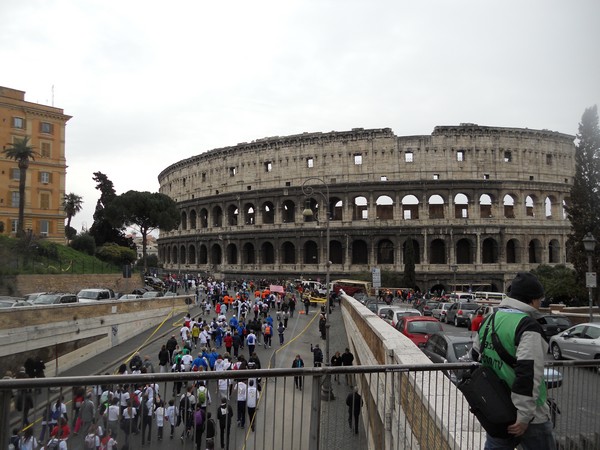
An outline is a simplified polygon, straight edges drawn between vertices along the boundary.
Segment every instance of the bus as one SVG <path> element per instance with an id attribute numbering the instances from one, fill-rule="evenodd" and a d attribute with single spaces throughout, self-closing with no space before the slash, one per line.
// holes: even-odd
<path id="1" fill-rule="evenodd" d="M 477 301 L 482 300 L 494 302 L 498 302 L 498 303 L 505 299 L 507 296 L 505 293 L 499 292 L 476 291 L 474 294 Z"/>
<path id="2" fill-rule="evenodd" d="M 346 279 L 342 279 L 338 280 L 331 281 L 330 289 L 338 294 L 341 288 L 347 295 L 353 296 L 357 293 L 362 292 L 368 295 L 372 295 L 373 288 L 372 287 L 372 283 L 367 281 Z"/>

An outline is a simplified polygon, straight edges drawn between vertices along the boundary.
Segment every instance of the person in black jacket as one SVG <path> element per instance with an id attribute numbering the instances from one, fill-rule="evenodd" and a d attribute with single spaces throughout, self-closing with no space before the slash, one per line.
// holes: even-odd
<path id="1" fill-rule="evenodd" d="M 178 344 L 177 340 L 173 334 L 168 340 L 166 344 L 166 348 L 169 354 L 169 364 L 174 364 L 173 358 L 173 354 Z"/>
<path id="2" fill-rule="evenodd" d="M 348 407 L 348 422 L 351 429 L 353 428 L 353 420 L 354 422 L 354 430 L 355 434 L 358 434 L 359 420 L 360 412 L 363 405 L 363 401 L 361 396 L 358 392 L 358 388 L 354 388 L 354 391 L 347 396 L 346 400 L 346 404 Z"/>
<path id="3" fill-rule="evenodd" d="M 219 423 L 220 430 L 220 434 L 221 448 L 225 448 L 229 449 L 229 440 L 232 420 L 233 414 L 233 410 L 231 406 L 227 404 L 227 399 L 223 398 L 222 397 L 220 406 L 217 411 L 217 419 Z"/>
<path id="4" fill-rule="evenodd" d="M 298 354 L 294 360 L 292 364 L 292 368 L 302 368 L 304 367 L 304 363 L 300 355 Z M 294 376 L 295 389 L 296 388 L 302 390 L 303 378 L 300 376 Z"/>
<path id="5" fill-rule="evenodd" d="M 164 373 L 168 372 L 167 365 L 168 365 L 170 360 L 170 356 L 169 352 L 166 347 L 166 345 L 163 345 L 160 350 L 158 355 L 159 365 L 159 371 L 160 373 Z"/>

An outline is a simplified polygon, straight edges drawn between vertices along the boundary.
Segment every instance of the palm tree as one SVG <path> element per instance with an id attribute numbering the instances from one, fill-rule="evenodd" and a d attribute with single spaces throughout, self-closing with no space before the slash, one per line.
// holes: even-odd
<path id="1" fill-rule="evenodd" d="M 64 196 L 63 203 L 63 207 L 65 212 L 67 216 L 67 221 L 66 230 L 70 229 L 70 224 L 73 216 L 82 210 L 82 205 L 83 201 L 81 196 L 77 195 L 74 193 L 69 193 Z"/>
<path id="2" fill-rule="evenodd" d="M 36 153 L 33 146 L 30 145 L 28 135 L 20 139 L 15 139 L 15 141 L 2 151 L 7 158 L 17 161 L 20 172 L 19 187 L 19 213 L 17 227 L 17 236 L 21 237 L 24 236 L 24 220 L 25 198 L 26 174 L 28 167 L 29 169 L 30 160 L 34 160 Z"/>

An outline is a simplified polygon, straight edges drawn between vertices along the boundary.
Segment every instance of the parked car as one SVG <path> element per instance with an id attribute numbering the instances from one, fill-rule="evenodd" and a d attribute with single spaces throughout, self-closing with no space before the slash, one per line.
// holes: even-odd
<path id="1" fill-rule="evenodd" d="M 384 302 L 370 301 L 365 304 L 365 305 L 368 309 L 377 315 L 379 315 L 379 309 L 382 308 L 388 307 L 392 306 Z"/>
<path id="2" fill-rule="evenodd" d="M 428 340 L 430 335 L 434 333 L 442 330 L 442 326 L 440 322 L 432 317 L 416 316 L 405 316 L 407 317 L 402 317 L 396 325 L 396 329 L 406 336 L 419 347 L 424 346 Z"/>
<path id="3" fill-rule="evenodd" d="M 447 363 L 466 362 L 471 361 L 470 351 L 473 345 L 473 340 L 471 336 L 462 333 L 436 332 L 430 336 L 425 346 L 422 350 L 427 357 L 434 363 Z M 452 382 L 456 384 L 461 380 L 465 370 L 455 370 L 448 372 L 444 371 L 445 375 L 449 377 Z"/>
<path id="4" fill-rule="evenodd" d="M 421 310 L 423 316 L 432 316 L 433 309 L 437 308 L 439 304 L 439 302 L 430 300 L 425 302 L 426 303 L 422 303 Z"/>
<path id="5" fill-rule="evenodd" d="M 142 298 L 142 295 L 136 294 L 124 294 L 119 297 L 119 300 L 123 300 L 136 299 Z"/>
<path id="6" fill-rule="evenodd" d="M 548 341 L 551 337 L 573 326 L 569 318 L 563 315 L 555 314 L 545 314 L 537 319 L 541 326 L 544 331 L 545 336 Z"/>
<path id="7" fill-rule="evenodd" d="M 160 297 L 163 295 L 162 292 L 158 291 L 146 291 L 142 296 L 142 298 L 155 298 Z"/>
<path id="8" fill-rule="evenodd" d="M 0 309 L 14 308 L 31 306 L 33 305 L 29 302 L 20 298 L 14 297 L 0 296 Z"/>
<path id="9" fill-rule="evenodd" d="M 457 302 L 452 304 L 450 308 L 447 310 L 446 319 L 446 323 L 453 323 L 457 327 L 462 325 L 466 325 L 468 317 L 468 312 L 473 312 L 479 308 L 479 305 L 473 302 Z"/>
<path id="10" fill-rule="evenodd" d="M 89 289 L 83 289 L 76 295 L 80 303 L 87 303 L 104 300 L 114 300 L 115 296 L 114 292 L 110 289 L 103 289 L 91 288 Z"/>
<path id="11" fill-rule="evenodd" d="M 46 305 L 72 304 L 79 302 L 76 295 L 71 293 L 47 293 L 39 296 L 30 302 L 35 306 Z"/>
<path id="12" fill-rule="evenodd" d="M 145 284 L 153 288 L 158 290 L 162 290 L 166 288 L 164 281 L 157 277 L 150 276 L 146 276 L 144 279 Z"/>
<path id="13" fill-rule="evenodd" d="M 467 314 L 467 318 L 465 323 L 466 327 L 470 330 L 471 328 L 471 324 L 473 319 L 477 314 L 480 309 L 483 313 L 483 317 L 484 319 L 498 310 L 499 306 L 483 305 L 485 306 L 480 306 L 475 310 L 469 310 Z"/>
<path id="14" fill-rule="evenodd" d="M 48 292 L 37 292 L 35 293 L 31 293 L 27 294 L 24 296 L 24 300 L 28 301 L 32 301 L 41 295 L 46 294 L 48 294 Z"/>
<path id="15" fill-rule="evenodd" d="M 555 360 L 559 360 L 563 358 L 588 360 L 595 359 L 600 359 L 600 323 L 584 323 L 572 327 L 565 331 L 555 335 L 550 338 L 549 348 Z"/>
<path id="16" fill-rule="evenodd" d="M 440 302 L 437 307 L 432 310 L 432 317 L 436 318 L 442 322 L 446 322 L 446 319 L 447 311 L 453 303 L 449 302 Z"/>
<path id="17" fill-rule="evenodd" d="M 413 316 L 421 316 L 421 312 L 416 309 L 399 306 L 396 306 L 388 308 L 383 319 L 391 325 L 395 327 L 398 322 L 402 317 Z"/>

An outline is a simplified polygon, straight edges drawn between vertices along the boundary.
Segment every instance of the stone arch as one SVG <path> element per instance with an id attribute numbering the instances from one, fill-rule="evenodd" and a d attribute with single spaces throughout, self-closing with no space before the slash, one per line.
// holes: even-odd
<path id="1" fill-rule="evenodd" d="M 222 227 L 223 223 L 223 212 L 221 207 L 217 205 L 213 207 L 212 213 L 213 225 L 215 227 Z"/>
<path id="2" fill-rule="evenodd" d="M 191 244 L 189 247 L 188 254 L 188 260 L 190 264 L 196 264 L 196 249 L 195 245 Z"/>
<path id="3" fill-rule="evenodd" d="M 538 239 L 532 239 L 528 245 L 528 262 L 531 264 L 542 264 L 542 245 Z"/>
<path id="4" fill-rule="evenodd" d="M 551 239 L 549 243 L 548 248 L 548 261 L 549 263 L 553 263 L 555 264 L 560 262 L 560 248 L 559 241 L 555 239 Z"/>
<path id="5" fill-rule="evenodd" d="M 291 200 L 288 200 L 284 201 L 281 208 L 282 208 L 282 214 L 281 218 L 283 223 L 295 223 L 295 203 Z"/>
<path id="6" fill-rule="evenodd" d="M 516 202 L 514 196 L 510 194 L 506 194 L 503 199 L 504 215 L 505 218 L 511 219 L 515 219 L 515 210 L 514 206 Z"/>
<path id="7" fill-rule="evenodd" d="M 353 199 L 353 211 L 352 220 L 368 220 L 368 201 L 366 197 L 362 196 L 358 196 Z"/>
<path id="8" fill-rule="evenodd" d="M 197 214 L 195 209 L 192 209 L 190 212 L 189 220 L 190 224 L 190 229 L 196 229 L 197 227 Z"/>
<path id="9" fill-rule="evenodd" d="M 447 264 L 446 251 L 446 242 L 442 239 L 438 238 L 432 240 L 430 246 L 430 250 L 429 254 L 430 258 L 430 264 Z"/>
<path id="10" fill-rule="evenodd" d="M 351 264 L 368 264 L 368 244 L 363 240 L 359 239 L 353 241 L 352 246 L 352 259 Z"/>
<path id="11" fill-rule="evenodd" d="M 229 264 L 233 265 L 238 264 L 238 256 L 237 247 L 235 244 L 231 243 L 227 245 L 226 250 L 226 260 L 227 264 Z"/>
<path id="12" fill-rule="evenodd" d="M 377 253 L 376 251 L 377 256 L 376 261 L 377 259 L 377 264 L 394 264 L 394 245 L 392 241 L 388 239 L 383 239 L 378 242 L 377 247 Z"/>
<path id="13" fill-rule="evenodd" d="M 211 250 L 211 264 L 219 265 L 222 264 L 222 249 L 220 245 L 216 243 L 212 245 Z"/>
<path id="14" fill-rule="evenodd" d="M 454 197 L 455 217 L 453 218 L 460 219 L 464 219 L 469 218 L 469 199 L 467 195 L 463 193 L 457 193 Z"/>
<path id="15" fill-rule="evenodd" d="M 176 245 L 174 245 L 171 250 L 171 260 L 173 264 L 177 264 L 179 261 L 178 253 L 178 249 Z"/>
<path id="16" fill-rule="evenodd" d="M 206 208 L 202 208 L 200 212 L 200 227 L 203 228 L 203 229 L 208 228 L 208 211 Z"/>
<path id="17" fill-rule="evenodd" d="M 256 221 L 256 212 L 255 205 L 252 203 L 246 203 L 244 207 L 244 225 L 255 225 Z"/>
<path id="18" fill-rule="evenodd" d="M 330 201 L 330 208 L 331 220 L 341 221 L 343 218 L 343 200 L 337 197 L 332 197 Z"/>
<path id="19" fill-rule="evenodd" d="M 245 243 L 242 249 L 242 260 L 243 264 L 256 264 L 256 256 L 254 244 L 253 244 L 249 242 Z"/>
<path id="20" fill-rule="evenodd" d="M 410 194 L 404 196 L 401 201 L 402 207 L 402 216 L 404 220 L 415 220 L 419 219 L 419 203 L 418 198 L 414 195 Z"/>
<path id="21" fill-rule="evenodd" d="M 456 243 L 456 260 L 457 264 L 473 264 L 473 246 L 470 240 L 466 238 L 461 238 Z"/>
<path id="22" fill-rule="evenodd" d="M 239 214 L 239 210 L 238 206 L 234 204 L 230 204 L 227 208 L 227 224 L 230 226 L 237 226 L 239 222 L 238 223 Z"/>
<path id="23" fill-rule="evenodd" d="M 509 239 L 506 245 L 506 263 L 512 264 L 521 262 L 521 253 L 520 242 L 516 239 Z"/>
<path id="24" fill-rule="evenodd" d="M 559 204 L 555 196 L 549 194 L 545 199 L 544 203 L 545 209 L 545 213 L 546 219 L 556 219 L 560 217 L 558 213 L 558 208 Z"/>
<path id="25" fill-rule="evenodd" d="M 185 211 L 182 211 L 181 214 L 181 228 L 182 230 L 186 230 L 187 228 L 187 215 Z"/>
<path id="26" fill-rule="evenodd" d="M 376 218 L 379 220 L 393 220 L 394 216 L 394 204 L 393 200 L 390 196 L 386 195 L 380 195 L 376 200 Z"/>
<path id="27" fill-rule="evenodd" d="M 291 242 L 287 241 L 282 244 L 282 260 L 283 264 L 296 264 L 296 246 Z"/>
<path id="28" fill-rule="evenodd" d="M 199 253 L 198 262 L 200 264 L 208 264 L 208 250 L 206 245 L 201 245 L 199 249 Z"/>
<path id="29" fill-rule="evenodd" d="M 343 247 L 341 242 L 337 240 L 330 240 L 330 261 L 334 264 L 344 264 L 344 254 Z"/>
<path id="30" fill-rule="evenodd" d="M 493 264 L 498 263 L 498 244 L 496 240 L 490 237 L 484 239 L 482 243 L 481 256 L 481 260 L 483 264 Z"/>
<path id="31" fill-rule="evenodd" d="M 319 264 L 319 255 L 318 246 L 316 242 L 311 240 L 309 240 L 304 243 L 304 264 Z"/>
<path id="32" fill-rule="evenodd" d="M 527 195 L 525 199 L 525 213 L 527 217 L 535 217 L 535 210 L 536 200 L 535 196 L 529 195 Z"/>
<path id="33" fill-rule="evenodd" d="M 429 218 L 432 219 L 444 219 L 445 215 L 444 210 L 444 200 L 442 196 L 438 194 L 435 194 L 430 196 L 428 200 Z"/>
<path id="34" fill-rule="evenodd" d="M 492 198 L 489 194 L 485 193 L 480 195 L 479 199 L 480 217 L 482 219 L 487 219 L 493 217 L 492 206 L 493 200 L 492 202 Z"/>
<path id="35" fill-rule="evenodd" d="M 179 255 L 180 263 L 184 264 L 188 263 L 187 262 L 186 256 L 187 257 L 186 253 L 186 249 L 185 245 L 181 245 L 179 251 L 180 252 Z"/>
<path id="36" fill-rule="evenodd" d="M 261 254 L 262 264 L 274 264 L 275 262 L 275 254 L 273 244 L 270 242 L 264 242 L 261 246 Z"/>
<path id="37" fill-rule="evenodd" d="M 263 224 L 274 224 L 275 220 L 275 209 L 273 203 L 270 201 L 265 201 L 262 205 L 261 209 L 262 213 L 261 219 Z"/>

